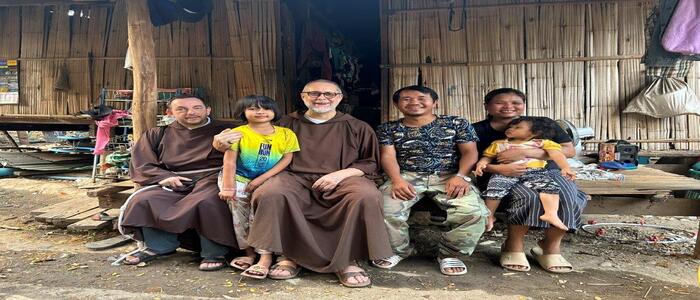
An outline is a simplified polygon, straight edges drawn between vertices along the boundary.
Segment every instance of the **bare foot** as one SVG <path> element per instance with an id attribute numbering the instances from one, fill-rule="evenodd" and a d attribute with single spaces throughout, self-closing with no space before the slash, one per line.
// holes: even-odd
<path id="1" fill-rule="evenodd" d="M 568 231 L 569 229 L 561 220 L 557 215 L 549 215 L 545 214 L 541 216 L 540 215 L 540 220 L 544 221 L 556 227 L 565 231 Z"/>
<path id="2" fill-rule="evenodd" d="M 487 217 L 487 221 L 485 226 L 485 230 L 486 232 L 490 232 L 493 229 L 495 221 L 495 217 L 491 214 Z"/>

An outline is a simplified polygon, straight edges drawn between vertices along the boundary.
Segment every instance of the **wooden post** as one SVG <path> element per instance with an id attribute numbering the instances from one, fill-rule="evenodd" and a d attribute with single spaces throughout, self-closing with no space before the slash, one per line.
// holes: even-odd
<path id="1" fill-rule="evenodd" d="M 153 27 L 150 20 L 149 11 L 146 0 L 127 0 L 128 26 L 128 39 L 130 55 L 132 60 L 133 68 L 133 81 L 134 87 L 132 105 L 132 114 L 134 140 L 137 141 L 140 137 L 142 133 L 148 129 L 156 126 L 157 108 L 157 85 L 156 65 L 153 34 Z"/>
<path id="2" fill-rule="evenodd" d="M 696 259 L 700 259 L 700 223 L 698 229 L 698 234 L 695 247 L 694 254 L 694 258 Z"/>

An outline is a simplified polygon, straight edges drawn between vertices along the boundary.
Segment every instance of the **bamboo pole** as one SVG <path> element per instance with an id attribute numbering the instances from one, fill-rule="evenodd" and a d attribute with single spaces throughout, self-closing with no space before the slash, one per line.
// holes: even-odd
<path id="1" fill-rule="evenodd" d="M 155 60 L 155 53 L 153 35 L 153 27 L 151 24 L 146 0 L 127 0 L 128 35 L 129 45 L 132 56 L 133 66 L 134 87 L 132 105 L 132 118 L 134 129 L 134 140 L 138 140 L 143 132 L 150 128 L 155 127 L 156 123 L 157 97 L 157 80 Z"/>

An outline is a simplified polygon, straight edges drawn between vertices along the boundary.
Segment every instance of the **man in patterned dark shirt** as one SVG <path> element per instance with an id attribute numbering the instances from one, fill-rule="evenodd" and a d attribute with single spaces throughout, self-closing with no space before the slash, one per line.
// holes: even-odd
<path id="1" fill-rule="evenodd" d="M 400 89 L 393 94 L 393 103 L 404 116 L 402 119 L 381 124 L 378 129 L 382 166 L 389 179 L 380 189 L 384 196 L 384 207 L 385 221 L 394 253 L 393 256 L 373 261 L 374 265 L 381 268 L 391 268 L 410 255 L 413 251 L 410 241 L 407 221 L 412 207 L 427 193 L 436 193 L 433 199 L 440 208 L 446 211 L 447 217 L 443 224 L 449 229 L 441 235 L 438 260 L 441 272 L 446 275 L 466 275 L 467 269 L 462 261 L 463 257 L 472 254 L 483 231 L 488 211 L 468 176 L 476 163 L 478 155 L 476 145 L 478 139 L 471 124 L 463 118 L 454 116 L 438 116 L 432 113 L 437 104 L 438 96 L 436 92 L 429 88 L 421 86 L 409 86 Z"/>

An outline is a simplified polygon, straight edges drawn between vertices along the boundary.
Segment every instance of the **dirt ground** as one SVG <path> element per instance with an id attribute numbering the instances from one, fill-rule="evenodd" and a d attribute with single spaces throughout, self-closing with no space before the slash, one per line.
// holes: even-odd
<path id="1" fill-rule="evenodd" d="M 28 213 L 34 209 L 85 195 L 86 189 L 78 189 L 76 182 L 32 179 L 8 178 L 0 180 L 0 299 L 129 299 L 254 298 L 258 297 L 304 299 L 309 298 L 336 299 L 340 298 L 431 299 L 700 299 L 697 271 L 700 261 L 691 258 L 693 244 L 688 242 L 668 245 L 652 244 L 619 240 L 638 237 L 644 240 L 648 234 L 634 229 L 619 230 L 611 228 L 600 237 L 580 231 L 567 237 L 563 245 L 565 256 L 577 267 L 574 273 L 559 275 L 544 272 L 531 258 L 532 270 L 526 273 L 509 272 L 497 266 L 498 249 L 503 239 L 501 224 L 494 233 L 485 235 L 474 255 L 466 261 L 470 274 L 460 277 L 448 277 L 440 274 L 434 259 L 423 257 L 411 258 L 390 271 L 367 267 L 374 283 L 371 288 L 359 289 L 342 288 L 334 276 L 306 271 L 297 279 L 282 281 L 244 279 L 231 269 L 215 272 L 196 271 L 197 258 L 193 253 L 181 250 L 174 257 L 156 261 L 145 267 L 111 266 L 109 260 L 132 249 L 134 244 L 99 252 L 90 251 L 84 247 L 85 243 L 116 235 L 113 230 L 84 234 L 73 234 L 54 227 L 32 221 Z M 675 218 L 590 215 L 583 218 L 600 222 L 635 222 L 642 220 L 648 224 L 664 225 L 688 231 L 697 231 L 699 221 L 695 218 Z M 529 235 L 528 246 L 532 248 L 540 232 Z"/>

